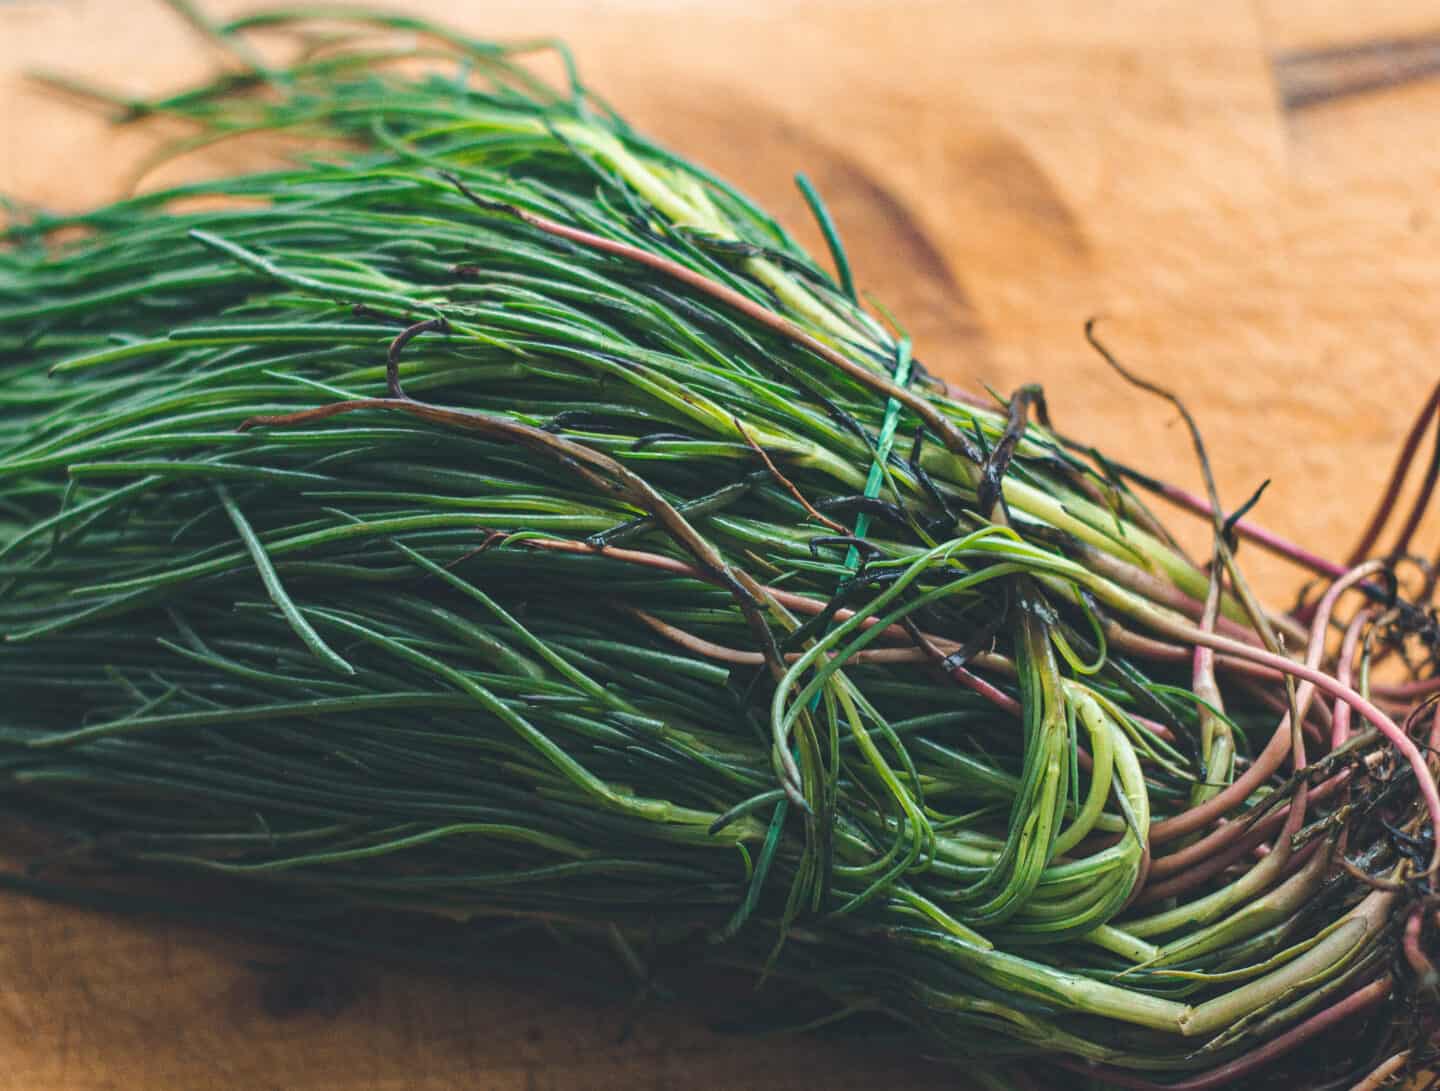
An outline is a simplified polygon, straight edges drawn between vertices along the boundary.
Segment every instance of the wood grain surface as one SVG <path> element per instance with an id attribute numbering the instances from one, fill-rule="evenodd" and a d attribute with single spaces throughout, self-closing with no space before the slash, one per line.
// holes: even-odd
<path id="1" fill-rule="evenodd" d="M 1440 373 L 1440 78 L 1440 12 L 1422 0 L 1351 4 L 1298 0 L 1007 0 L 487 0 L 484 4 L 410 0 L 407 6 L 489 36 L 559 33 L 573 44 L 591 81 L 640 126 L 739 183 L 818 246 L 791 178 L 801 168 L 819 185 L 846 234 L 861 285 L 907 322 L 922 358 L 955 382 L 1005 391 L 1027 380 L 1043 382 L 1058 425 L 1121 459 L 1197 488 L 1187 436 L 1169 407 L 1130 392 L 1084 345 L 1082 321 L 1101 313 L 1108 342 L 1133 367 L 1183 393 L 1206 432 L 1224 499 L 1233 506 L 1270 478 L 1258 519 L 1322 553 L 1343 554 L 1358 532 L 1417 404 Z M 132 1088 L 696 1089 L 963 1088 L 955 1072 L 854 1042 L 739 1040 L 714 1034 L 681 1012 L 649 1008 L 622 1042 L 631 998 L 555 990 L 537 979 L 463 980 L 356 964 L 324 967 L 326 986 L 280 981 L 264 966 L 293 964 L 296 954 L 279 946 L 0 897 L 0 1087 L 44 1091 Z M 57 68 L 133 94 L 173 88 L 218 63 L 204 41 L 152 0 L 0 0 L 0 193 L 59 208 L 118 196 L 155 134 L 119 130 L 21 80 L 27 68 Z M 145 176 L 142 186 L 255 162 L 239 148 Z M 1273 597 L 1289 596 L 1302 577 L 1247 547 L 1248 568 Z M 210 0 L 219 14 L 255 6 Z M 1177 516 L 1198 545 L 1204 528 Z"/>

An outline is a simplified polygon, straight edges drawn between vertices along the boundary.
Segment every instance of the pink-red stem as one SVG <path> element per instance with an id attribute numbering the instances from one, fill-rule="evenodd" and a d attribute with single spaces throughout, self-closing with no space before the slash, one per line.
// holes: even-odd
<path id="1" fill-rule="evenodd" d="M 1113 1085 L 1145 1091 L 1207 1091 L 1244 1086 L 1244 1079 L 1271 1062 L 1291 1052 L 1335 1026 L 1352 1020 L 1380 1004 L 1390 993 L 1392 986 L 1391 978 L 1386 975 L 1358 989 L 1342 999 L 1253 1050 L 1227 1063 L 1188 1079 L 1171 1083 L 1156 1083 L 1122 1069 L 1091 1067 L 1076 1061 L 1062 1061 L 1063 1066 L 1072 1070 L 1098 1076 Z"/>

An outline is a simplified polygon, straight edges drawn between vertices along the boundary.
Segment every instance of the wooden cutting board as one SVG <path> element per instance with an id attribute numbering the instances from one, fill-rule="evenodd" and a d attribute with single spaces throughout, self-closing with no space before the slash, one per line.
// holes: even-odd
<path id="1" fill-rule="evenodd" d="M 563 34 L 577 50 L 590 81 L 644 129 L 738 182 L 819 247 L 790 179 L 803 168 L 823 192 L 847 237 L 860 284 L 908 323 L 922 357 L 956 383 L 1004 390 L 1040 380 L 1059 426 L 1121 458 L 1193 488 L 1199 487 L 1187 437 L 1171 408 L 1130 392 L 1084 345 L 1082 321 L 1102 313 L 1106 338 L 1127 364 L 1181 392 L 1203 424 L 1224 499 L 1232 507 L 1270 478 L 1257 518 L 1325 554 L 1344 554 L 1383 482 L 1398 441 L 1440 367 L 1440 78 L 1440 14 L 1420 0 L 1345 6 L 1314 0 L 1093 0 L 813 0 L 488 0 L 482 5 L 413 0 L 407 6 L 488 36 Z M 158 923 L 125 922 L 0 896 L 0 1088 L 46 1091 L 133 1088 L 665 1089 L 956 1088 L 955 1073 L 858 1044 L 726 1039 L 665 1008 L 648 1011 L 623 1042 L 630 997 L 572 997 L 535 982 L 456 981 L 368 966 L 341 967 L 341 987 L 294 988 L 301 1005 L 276 1002 L 274 976 L 251 965 L 294 961 L 285 949 Z M 65 208 L 114 197 L 153 139 L 122 131 L 21 81 L 26 68 L 57 68 L 133 94 L 173 88 L 217 63 L 210 47 L 153 0 L 0 0 L 0 193 Z M 1275 598 L 1290 594 L 1302 577 L 1247 547 L 1250 571 Z M 143 185 L 249 162 L 239 149 L 147 177 Z M 1204 527 L 1187 521 L 1189 542 L 1204 545 Z M 246 5 L 210 0 L 217 14 Z"/>

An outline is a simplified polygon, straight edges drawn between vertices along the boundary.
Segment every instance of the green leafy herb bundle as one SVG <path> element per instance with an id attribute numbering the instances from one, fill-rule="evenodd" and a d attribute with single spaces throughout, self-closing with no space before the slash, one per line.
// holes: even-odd
<path id="1" fill-rule="evenodd" d="M 209 29 L 237 50 L 251 29 L 306 31 L 299 61 L 250 69 L 164 100 L 123 103 L 128 116 L 184 119 L 198 143 L 278 130 L 340 149 L 284 169 L 154 192 L 79 215 L 17 218 L 0 253 L 0 785 L 7 808 L 86 851 L 162 878 L 207 873 L 308 912 L 379 909 L 536 920 L 634 950 L 663 944 L 828 998 L 830 1018 L 877 1011 L 921 1031 L 944 1057 L 1076 1066 L 1115 1086 L 1216 1088 L 1267 1075 L 1339 1086 L 1425 1064 L 1433 1030 L 1436 795 L 1428 665 L 1403 678 L 1368 668 L 1429 624 L 1378 561 L 1335 566 L 1290 549 L 1326 577 L 1322 597 L 1288 614 L 1260 606 L 1234 563 L 1235 524 L 1217 513 L 1213 556 L 1188 560 L 1112 464 L 1050 430 L 1038 389 L 971 398 L 930 377 L 903 334 L 859 305 L 839 240 L 815 195 L 835 277 L 740 192 L 643 138 L 578 81 L 541 83 L 522 56 L 552 43 L 504 48 L 406 18 L 350 13 L 266 14 Z"/>

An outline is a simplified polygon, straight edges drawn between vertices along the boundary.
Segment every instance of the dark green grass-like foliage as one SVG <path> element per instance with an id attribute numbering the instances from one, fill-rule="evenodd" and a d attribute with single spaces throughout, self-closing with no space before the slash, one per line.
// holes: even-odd
<path id="1" fill-rule="evenodd" d="M 1411 703 L 1341 666 L 1325 628 L 1257 608 L 1221 536 L 1210 569 L 1186 559 L 1108 465 L 1034 422 L 1039 392 L 971 399 L 928 377 L 903 336 L 858 305 L 832 228 L 838 280 L 736 190 L 642 138 L 578 82 L 552 89 L 525 68 L 523 53 L 406 19 L 350 13 L 290 67 L 258 69 L 126 111 L 189 121 L 202 142 L 281 130 L 333 149 L 279 170 L 151 193 L 76 216 L 17 215 L 0 252 L 0 789 L 8 807 L 89 851 L 164 876 L 216 873 L 307 905 L 539 919 L 636 949 L 658 941 L 804 984 L 845 1012 L 880 1011 L 915 1026 L 946 1056 L 1102 1063 L 1102 1078 L 1216 1087 L 1252 1073 L 1315 1069 L 1338 1081 L 1429 1035 L 1422 964 L 1401 959 L 1403 926 L 1427 905 L 1430 773 L 1406 735 Z M 314 25 L 300 12 L 210 27 L 221 38 Z M 1337 1026 L 1348 1058 L 1315 1052 Z"/>

